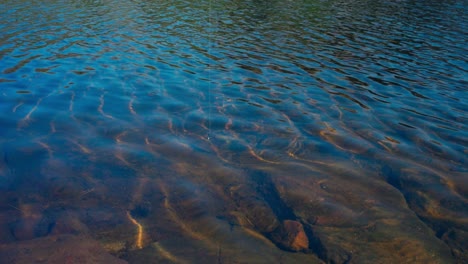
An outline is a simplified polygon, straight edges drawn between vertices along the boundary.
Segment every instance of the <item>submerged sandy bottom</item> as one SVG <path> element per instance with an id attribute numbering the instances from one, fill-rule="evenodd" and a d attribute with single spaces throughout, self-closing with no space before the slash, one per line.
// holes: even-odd
<path id="1" fill-rule="evenodd" d="M 33 177 L 11 177 L 9 186 L 15 186 L 14 190 L 3 192 L 0 231 L 2 242 L 0 257 L 10 263 L 32 263 L 47 259 L 48 263 L 74 263 L 82 260 L 97 263 L 120 260 L 135 263 L 318 263 L 326 262 L 350 263 L 454 263 L 454 253 L 460 260 L 464 258 L 464 225 L 463 211 L 457 211 L 457 203 L 444 204 L 445 198 L 431 191 L 431 183 L 445 179 L 429 168 L 412 166 L 394 172 L 388 165 L 395 161 L 388 159 L 385 164 L 366 167 L 357 160 L 348 161 L 312 156 L 308 160 L 292 156 L 288 159 L 276 160 L 261 156 L 247 146 L 233 156 L 226 156 L 222 149 L 215 149 L 213 142 L 217 139 L 205 140 L 201 146 L 208 152 L 211 148 L 219 157 L 204 154 L 200 149 L 196 151 L 183 143 L 157 143 L 147 138 L 140 152 L 102 153 L 82 150 L 81 154 L 67 157 L 72 160 L 71 166 L 51 154 L 43 144 L 33 144 L 8 155 L 9 164 L 32 162 L 29 166 L 17 171 L 16 175 L 35 173 Z M 121 147 L 138 139 L 138 135 L 129 133 L 119 139 Z M 442 235 L 435 233 L 448 224 L 452 227 Z M 448 190 L 462 184 L 445 184 Z M 457 189 L 453 189 L 453 195 L 457 195 Z"/>

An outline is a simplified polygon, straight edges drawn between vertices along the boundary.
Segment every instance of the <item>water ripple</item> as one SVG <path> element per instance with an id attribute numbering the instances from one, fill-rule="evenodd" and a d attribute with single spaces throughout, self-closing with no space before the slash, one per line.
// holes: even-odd
<path id="1" fill-rule="evenodd" d="M 193 227 L 208 220 L 204 216 L 216 214 L 217 228 L 225 231 L 219 221 L 229 221 L 232 235 L 256 245 L 261 241 L 283 246 L 266 222 L 300 221 L 310 239 L 312 235 L 330 252 L 342 252 L 326 256 L 311 245 L 304 252 L 312 252 L 326 262 L 347 262 L 342 258 L 354 250 L 356 262 L 374 256 L 388 257 L 386 251 L 369 242 L 378 239 L 379 225 L 392 226 L 400 235 L 416 231 L 404 229 L 394 213 L 401 213 L 401 219 L 421 228 L 431 227 L 461 261 L 467 254 L 449 232 L 466 232 L 466 211 L 459 208 L 466 200 L 466 185 L 462 173 L 466 173 L 468 128 L 466 38 L 468 32 L 466 3 L 462 1 L 349 1 L 345 0 L 255 1 L 139 1 L 51 1 L 7 1 L 0 2 L 0 143 L 6 153 L 0 164 L 0 174 L 6 177 L 0 188 L 32 188 L 25 179 L 31 171 L 53 171 L 56 163 L 74 164 L 89 185 L 101 190 L 93 199 L 102 206 L 112 199 L 102 198 L 114 192 L 100 182 L 105 178 L 115 187 L 128 185 L 135 197 L 114 195 L 115 202 L 131 207 L 150 193 L 159 193 L 161 204 L 152 206 L 171 212 L 171 218 L 163 219 L 148 235 L 163 246 L 165 237 L 158 233 L 163 221 L 178 223 L 163 231 L 203 238 L 216 235 L 205 230 L 195 232 Z M 366 241 L 355 247 L 336 230 L 348 224 Z M 182 207 L 197 211 L 198 203 L 214 204 L 213 211 L 194 214 L 195 223 L 179 215 Z M 416 240 L 407 243 L 414 248 L 425 241 L 439 250 L 439 239 L 412 233 Z M 284 199 L 281 209 L 294 211 L 295 219 L 283 219 L 285 214 L 270 206 L 272 197 Z M 210 201 L 198 200 L 188 190 L 209 189 Z M 284 253 L 291 263 L 299 263 L 312 255 L 299 256 Z M 153 183 L 137 188 L 129 175 Z M 36 158 L 29 172 L 19 164 Z M 372 188 L 385 191 L 390 198 L 377 196 Z M 34 217 L 29 216 L 17 223 L 33 223 Z M 265 171 L 273 177 L 257 176 L 257 171 Z M 223 201 L 226 209 L 219 209 L 214 201 Z M 231 208 L 256 208 L 242 213 Z M 131 215 L 144 226 L 150 222 Z M 15 197 L 12 201 L 32 200 L 28 197 Z M 387 239 L 382 248 L 395 246 Z M 217 238 L 226 246 L 234 242 Z M 166 190 L 178 190 L 182 198 Z M 371 246 L 373 255 L 362 249 Z M 267 252 L 277 252 L 262 244 Z M 151 215 L 145 206 L 137 207 Z M 54 184 L 41 183 L 47 189 Z M 10 179 L 16 172 L 18 179 Z"/>

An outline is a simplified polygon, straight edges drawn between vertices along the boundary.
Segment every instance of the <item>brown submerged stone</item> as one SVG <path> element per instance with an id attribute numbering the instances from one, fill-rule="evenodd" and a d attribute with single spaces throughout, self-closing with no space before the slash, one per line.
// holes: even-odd
<path id="1" fill-rule="evenodd" d="M 282 247 L 285 249 L 292 251 L 301 251 L 306 250 L 309 246 L 309 241 L 302 224 L 300 222 L 291 220 L 285 220 L 282 224 L 272 235 L 272 239 Z"/>

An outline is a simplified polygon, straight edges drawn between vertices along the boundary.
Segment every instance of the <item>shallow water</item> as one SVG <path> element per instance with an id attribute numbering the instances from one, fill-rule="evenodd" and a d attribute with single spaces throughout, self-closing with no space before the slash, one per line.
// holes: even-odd
<path id="1" fill-rule="evenodd" d="M 83 258 L 118 263 L 116 258 L 133 263 L 424 263 L 461 263 L 468 260 L 467 103 L 467 2 L 463 0 L 443 1 L 312 1 L 177 1 L 6 1 L 0 3 L 0 263 L 30 263 L 48 258 L 49 263 L 73 263 Z M 88 249 L 92 243 L 101 250 Z"/>

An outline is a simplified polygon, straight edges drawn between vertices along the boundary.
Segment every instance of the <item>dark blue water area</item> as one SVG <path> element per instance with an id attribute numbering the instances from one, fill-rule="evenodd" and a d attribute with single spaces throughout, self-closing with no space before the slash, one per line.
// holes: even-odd
<path id="1" fill-rule="evenodd" d="M 467 0 L 419 1 L 330 0 L 270 1 L 258 0 L 212 1 L 116 1 L 112 0 L 90 1 L 8 1 L 0 1 L 0 263 L 75 263 L 83 260 L 100 263 L 466 263 L 468 259 L 468 128 Z"/>

